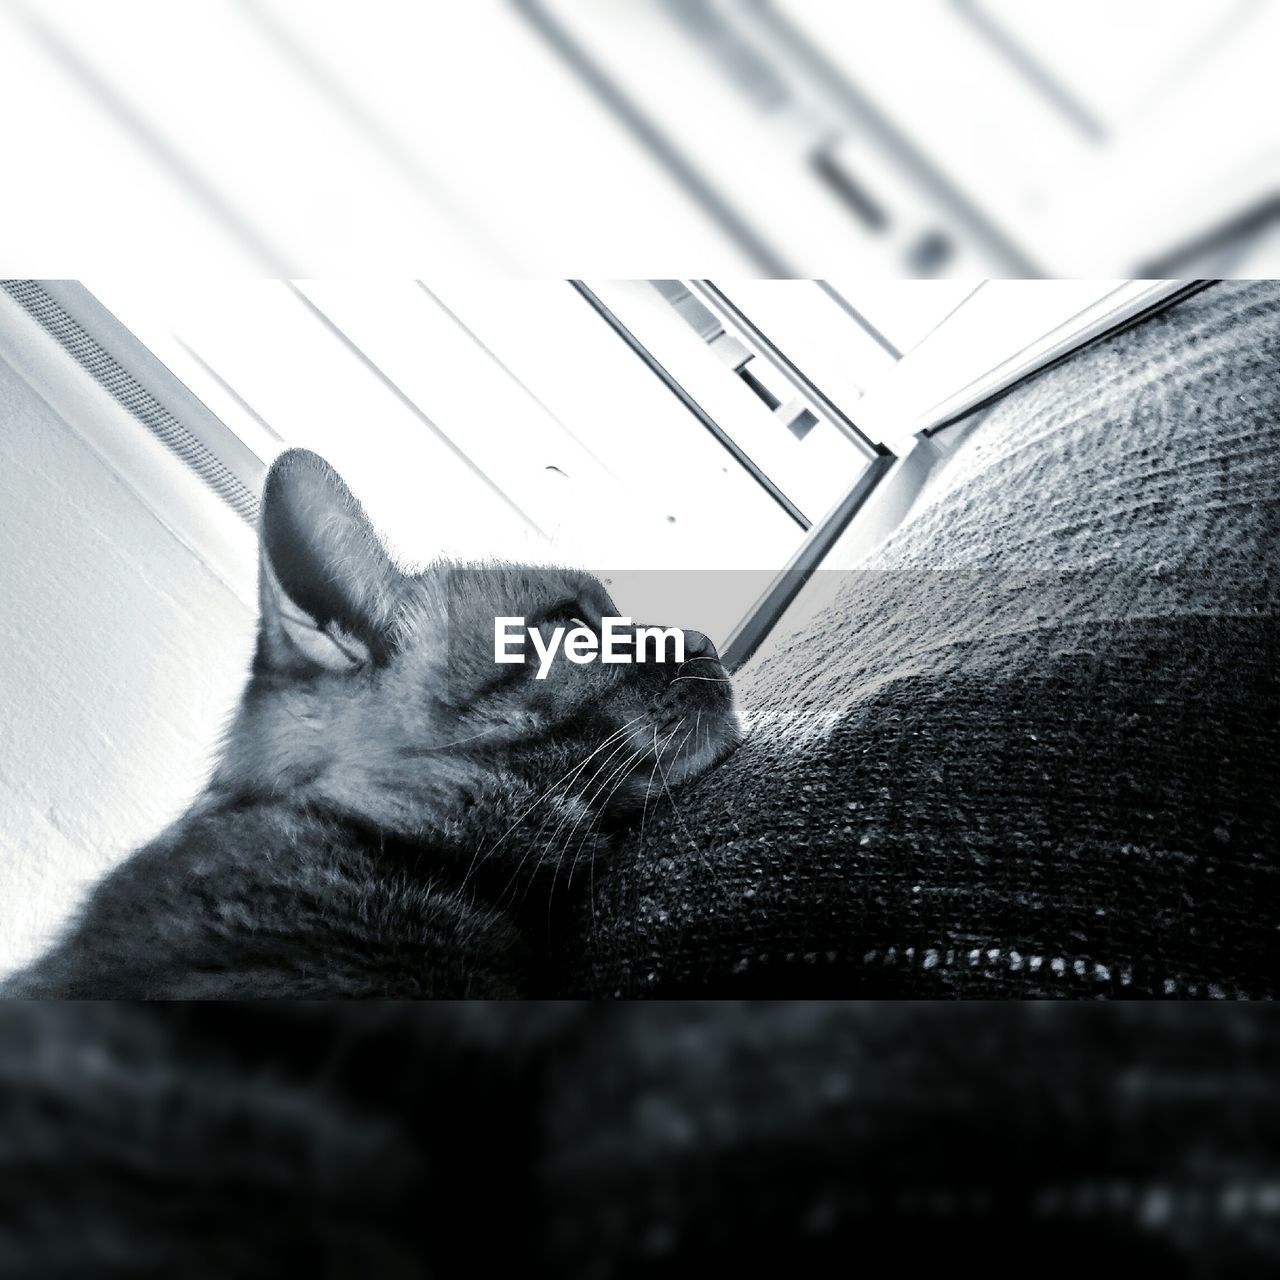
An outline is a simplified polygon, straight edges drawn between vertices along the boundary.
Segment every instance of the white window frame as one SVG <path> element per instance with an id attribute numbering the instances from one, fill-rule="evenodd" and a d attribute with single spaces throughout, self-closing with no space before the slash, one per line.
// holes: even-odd
<path id="1" fill-rule="evenodd" d="M 872 390 L 859 405 L 859 412 L 868 429 L 877 439 L 900 443 L 920 433 L 930 434 L 962 419 L 986 403 L 1094 341 L 1119 330 L 1205 286 L 1209 282 L 1160 279 L 1099 282 L 1093 296 L 1080 309 L 1047 331 L 1028 330 L 1018 348 L 989 367 L 978 367 L 957 387 L 957 338 L 962 338 L 964 324 L 975 322 L 973 307 L 978 297 L 973 295 L 934 333 L 902 357 L 892 375 Z M 1025 281 L 986 281 L 982 292 L 986 300 L 997 304 Z"/>

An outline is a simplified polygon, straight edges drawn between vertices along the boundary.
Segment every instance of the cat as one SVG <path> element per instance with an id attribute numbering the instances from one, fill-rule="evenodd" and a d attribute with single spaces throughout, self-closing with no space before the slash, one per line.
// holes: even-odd
<path id="1" fill-rule="evenodd" d="M 250 677 L 208 785 L 181 819 L 107 875 L 54 949 L 6 984 L 9 996 L 98 998 L 349 997 L 491 997 L 542 994 L 540 968 L 552 904 L 588 881 L 613 829 L 677 785 L 717 764 L 742 738 L 731 683 L 709 639 L 685 630 L 683 660 L 613 665 L 556 660 L 541 679 L 537 664 L 496 664 L 493 620 L 512 615 L 541 628 L 598 624 L 618 611 L 599 579 L 579 570 L 440 562 L 415 575 L 399 570 L 341 477 L 319 456 L 297 448 L 280 455 L 267 474 L 260 513 L 259 627 Z"/>

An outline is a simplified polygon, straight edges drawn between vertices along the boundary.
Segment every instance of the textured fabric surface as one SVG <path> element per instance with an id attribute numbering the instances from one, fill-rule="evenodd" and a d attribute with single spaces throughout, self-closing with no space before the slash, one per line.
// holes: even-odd
<path id="1" fill-rule="evenodd" d="M 960 1265 L 984 1275 L 1076 1275 L 1099 1260 L 1128 1260 L 1167 1275 L 1263 1274 L 1280 1261 L 1275 1069 L 1276 1022 L 1268 1010 L 1020 1005 L 1012 1008 L 794 1003 L 706 1007 L 693 1004 L 613 1008 L 566 1048 L 543 1105 L 539 1212 L 555 1274 L 703 1274 L 711 1261 L 796 1275 L 946 1271 Z"/>
<path id="2" fill-rule="evenodd" d="M 1102 1260 L 1169 1277 L 1273 1275 L 1280 1260 L 1280 1098 L 1274 1088 L 1280 1026 L 1264 1007 L 717 1004 L 621 1005 L 6 1005 L 0 1008 L 0 1269 L 6 1277 L 373 1275 L 609 1277 L 724 1274 L 845 1275 L 970 1269 L 985 1276 L 1074 1276 Z"/>
<path id="3" fill-rule="evenodd" d="M 563 938 L 565 990 L 594 994 L 1274 996 L 1280 988 L 1280 903 L 1275 866 L 1280 766 L 1277 599 L 1280 550 L 1280 282 L 1222 282 L 1076 356 L 994 405 L 897 533 L 860 566 L 813 590 L 828 603 L 784 620 L 779 636 L 737 679 L 754 732 L 737 754 L 655 816 L 596 880 L 594 900 Z"/>

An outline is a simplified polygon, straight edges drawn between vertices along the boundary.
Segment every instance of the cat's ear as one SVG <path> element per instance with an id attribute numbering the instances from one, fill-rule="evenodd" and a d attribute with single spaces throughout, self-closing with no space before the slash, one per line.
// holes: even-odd
<path id="1" fill-rule="evenodd" d="M 403 579 L 388 555 L 362 509 L 341 478 L 319 455 L 295 448 L 277 457 L 267 476 L 261 505 L 259 594 L 261 615 L 255 669 L 262 671 L 346 671 L 383 658 L 388 653 L 392 620 Z"/>

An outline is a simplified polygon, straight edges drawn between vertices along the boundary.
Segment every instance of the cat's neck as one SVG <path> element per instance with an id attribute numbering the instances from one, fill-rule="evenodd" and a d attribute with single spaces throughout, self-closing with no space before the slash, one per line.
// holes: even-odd
<path id="1" fill-rule="evenodd" d="M 510 770 L 497 768 L 491 758 L 448 749 L 450 733 L 442 730 L 440 748 L 409 747 L 399 724 L 379 722 L 357 688 L 340 684 L 273 687 L 256 681 L 250 685 L 228 733 L 225 747 L 209 783 L 208 798 L 214 804 L 257 804 L 286 798 L 307 810 L 327 813 L 406 838 L 431 835 L 446 836 L 456 827 L 456 818 L 483 795 L 490 807 L 509 811 L 525 799 L 527 790 Z M 507 787 L 493 788 L 493 778 L 510 774 Z"/>
<path id="2" fill-rule="evenodd" d="M 199 806 L 202 812 L 230 812 L 249 805 L 321 817 L 349 828 L 353 838 L 406 849 L 426 849 L 440 863 L 483 858 L 487 864 L 532 850 L 527 863 L 554 865 L 554 855 L 545 850 L 590 831 L 592 823 L 583 798 L 572 794 L 558 767 L 546 775 L 546 752 L 537 758 L 545 773 L 536 782 L 526 779 L 522 764 L 530 755 L 521 739 L 504 746 L 503 736 L 452 725 L 433 742 L 417 728 L 411 739 L 397 723 L 379 723 L 369 704 L 346 687 L 284 689 L 250 685 L 229 735 L 226 748 Z M 378 714 L 391 715 L 380 701 Z"/>
<path id="3" fill-rule="evenodd" d="M 316 801 L 301 792 L 275 796 L 243 796 L 212 786 L 162 840 L 190 847 L 216 847 L 236 860 L 252 864 L 264 858 L 310 861 L 317 856 L 375 884 L 416 882 L 463 893 L 466 900 L 516 912 L 543 901 L 532 889 L 535 883 L 560 876 L 563 865 L 570 865 L 560 892 L 563 900 L 572 886 L 572 870 L 579 864 L 593 866 L 604 840 L 580 798 L 558 791 L 542 792 L 508 781 L 494 787 L 461 808 L 440 813 L 413 828 L 377 821 L 367 812 Z"/>
<path id="4" fill-rule="evenodd" d="M 219 771 L 189 811 L 192 816 L 275 813 L 284 822 L 296 817 L 321 820 L 350 831 L 356 840 L 464 851 L 492 844 L 524 825 L 536 831 L 579 815 L 576 803 L 569 796 L 540 792 L 512 771 L 471 761 L 462 766 L 455 762 L 434 762 L 417 768 L 413 783 L 387 795 L 381 787 L 367 785 L 368 773 L 357 768 L 346 774 L 335 768 L 313 776 L 299 776 L 281 785 L 263 786 L 260 780 L 246 780 L 241 774 Z M 404 795 L 412 792 L 412 804 L 405 803 Z"/>

